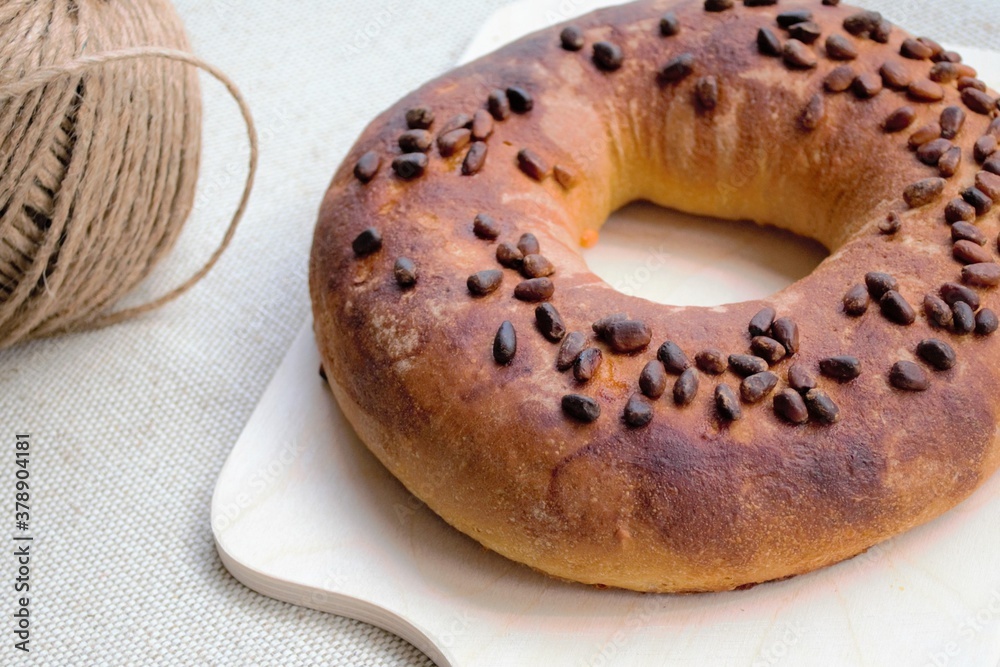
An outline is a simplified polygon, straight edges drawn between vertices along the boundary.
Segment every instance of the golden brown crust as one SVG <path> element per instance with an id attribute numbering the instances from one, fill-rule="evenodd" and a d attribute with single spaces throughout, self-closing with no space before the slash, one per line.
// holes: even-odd
<path id="1" fill-rule="evenodd" d="M 1000 338 L 957 335 L 931 327 L 920 306 L 925 295 L 960 276 L 943 210 L 977 175 L 971 147 L 988 129 L 991 117 L 968 110 L 955 83 L 945 83 L 943 101 L 924 104 L 887 88 L 871 99 L 822 91 L 827 73 L 846 64 L 858 74 L 875 73 L 890 60 L 916 80 L 926 78 L 933 63 L 899 56 L 905 33 L 894 27 L 887 45 L 847 35 L 842 22 L 859 9 L 824 6 L 817 0 L 711 13 L 696 0 L 658 0 L 600 11 L 572 22 L 583 30 L 587 46 L 577 53 L 559 48 L 559 27 L 545 30 L 437 79 L 400 100 L 367 128 L 338 171 L 322 204 L 309 274 L 317 340 L 335 396 L 365 443 L 408 488 L 451 524 L 498 552 L 555 576 L 588 583 L 658 591 L 720 590 L 797 574 L 842 560 L 942 513 L 970 494 L 1000 465 L 997 424 Z M 588 271 L 577 250 L 583 233 L 598 228 L 613 209 L 638 197 L 694 213 L 773 224 L 820 240 L 834 252 L 813 274 L 769 299 L 714 308 L 671 308 L 620 294 Z M 719 381 L 738 391 L 739 377 L 702 375 L 696 400 L 678 409 L 667 394 L 654 403 L 654 419 L 643 429 L 627 429 L 620 416 L 644 366 L 664 340 L 674 340 L 690 357 L 711 346 L 732 354 L 749 352 L 748 321 L 766 304 L 799 323 L 800 352 L 773 367 L 783 388 L 792 361 L 816 370 L 820 358 L 849 353 L 862 362 L 862 376 L 845 384 L 821 377 L 820 385 L 842 409 L 839 423 L 793 426 L 775 416 L 770 399 L 744 407 L 742 420 L 721 420 L 711 394 Z M 496 268 L 496 244 L 532 232 L 556 267 L 554 304 L 571 330 L 583 332 L 605 355 L 596 377 L 583 386 L 554 367 L 558 347 L 537 332 L 533 306 L 511 297 L 519 274 L 507 269 L 497 292 L 473 299 L 465 286 L 470 273 Z M 482 170 L 462 176 L 464 151 L 445 159 L 433 147 L 425 175 L 409 182 L 390 168 L 409 107 L 428 106 L 436 115 L 432 133 L 454 115 L 484 108 L 491 89 L 521 86 L 534 96 L 534 109 L 495 124 Z M 933 204 L 908 211 L 902 192 L 938 171 L 918 162 L 906 144 L 910 134 L 953 104 L 966 110 L 967 119 L 955 142 L 965 152 L 962 164 Z M 786 41 L 774 15 L 796 9 L 810 9 L 824 36 L 811 48 L 819 57 L 819 67 L 803 72 L 757 52 L 757 29 L 766 26 Z M 843 314 L 841 298 L 872 269 L 891 273 L 919 316 L 910 327 L 891 323 L 873 305 L 858 319 Z M 932 371 L 929 390 L 905 393 L 888 383 L 889 369 L 898 360 L 914 360 L 919 340 L 942 337 L 956 350 L 958 362 L 950 371 Z M 591 322 L 618 311 L 645 322 L 654 332 L 651 347 L 635 355 L 615 354 L 591 335 Z M 516 155 L 524 147 L 574 174 L 569 190 L 552 176 L 539 183 L 518 170 Z M 592 425 L 573 422 L 558 407 L 565 393 L 583 393 L 599 401 L 603 413 Z M 493 337 L 504 319 L 517 331 L 517 356 L 505 367 L 492 359 Z M 625 54 L 620 70 L 602 73 L 590 58 L 592 43 L 614 41 Z M 659 68 L 683 52 L 694 55 L 694 73 L 676 84 L 656 81 Z M 859 57 L 847 63 L 826 58 L 823 42 L 834 33 L 856 45 Z M 350 242 L 367 227 L 377 227 L 384 240 L 380 251 L 358 258 Z M 915 107 L 916 120 L 907 132 L 886 133 L 881 122 L 903 104 Z M 405 290 L 393 279 L 393 263 L 401 255 L 415 260 L 418 284 Z M 475 238 L 471 223 L 479 212 L 494 217 L 502 230 L 496 242 Z M 367 185 L 353 176 L 354 165 L 369 150 L 381 156 L 381 168 Z M 711 75 L 718 84 L 718 104 L 710 111 L 696 101 L 698 78 Z M 683 29 L 674 37 L 660 36 L 659 18 L 674 10 Z M 877 226 L 894 210 L 902 219 L 898 234 L 880 234 Z M 996 215 L 979 219 L 995 258 Z M 993 291 L 979 290 L 984 306 L 993 306 Z"/>

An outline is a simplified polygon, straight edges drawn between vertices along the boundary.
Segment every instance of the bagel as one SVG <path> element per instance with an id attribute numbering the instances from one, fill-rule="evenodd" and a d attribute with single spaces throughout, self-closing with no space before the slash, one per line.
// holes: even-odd
<path id="1" fill-rule="evenodd" d="M 999 277 L 995 201 L 1000 202 L 998 98 L 955 53 L 891 25 L 879 15 L 826 0 L 654 0 L 606 9 L 524 38 L 409 93 L 368 125 L 335 175 L 320 208 L 309 264 L 316 340 L 333 395 L 365 444 L 408 489 L 451 525 L 504 556 L 563 580 L 643 591 L 677 592 L 725 590 L 804 573 L 851 557 L 954 507 L 997 470 L 1000 355 L 993 304 Z M 671 307 L 618 293 L 588 269 L 580 254 L 612 211 L 637 199 L 686 212 L 775 226 L 820 241 L 832 253 L 812 274 L 765 300 L 711 307 Z"/>

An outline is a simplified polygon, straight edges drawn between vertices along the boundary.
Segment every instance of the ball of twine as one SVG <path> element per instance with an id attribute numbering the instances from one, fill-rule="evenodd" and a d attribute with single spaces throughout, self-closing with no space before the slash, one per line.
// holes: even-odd
<path id="1" fill-rule="evenodd" d="M 246 207 L 256 169 L 258 141 L 248 106 L 233 83 L 220 71 L 190 53 L 182 23 L 168 0 L 10 0 L 0 3 L 0 348 L 54 333 L 104 326 L 151 310 L 177 297 L 203 277 L 226 248 Z M 248 177 L 240 203 L 218 248 L 198 272 L 178 287 L 146 304 L 118 311 L 109 310 L 116 300 L 142 280 L 175 243 L 193 206 L 201 147 L 201 105 L 197 74 L 193 64 L 222 82 L 237 102 L 247 126 L 250 143 Z"/>

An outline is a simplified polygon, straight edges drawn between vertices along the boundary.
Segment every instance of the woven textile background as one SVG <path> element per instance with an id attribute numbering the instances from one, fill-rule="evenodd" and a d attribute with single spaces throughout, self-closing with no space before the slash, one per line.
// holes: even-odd
<path id="1" fill-rule="evenodd" d="M 312 227 L 322 192 L 336 165 L 368 120 L 403 93 L 452 66 L 481 23 L 505 0 L 294 0 L 176 0 L 196 51 L 234 77 L 249 98 L 261 131 L 261 167 L 248 214 L 231 247 L 214 271 L 188 295 L 150 316 L 103 331 L 33 343 L 0 354 L 0 507 L 7 508 L 13 476 L 13 434 L 20 429 L 32 433 L 33 622 L 32 653 L 25 659 L 10 648 L 8 620 L 0 621 L 0 664 L 103 665 L 184 664 L 227 665 L 425 665 L 429 661 L 404 641 L 366 624 L 274 601 L 246 589 L 225 572 L 214 550 L 208 515 L 212 489 L 227 455 L 307 313 L 306 267 Z M 219 86 L 203 78 L 206 113 L 205 148 L 198 203 L 178 249 L 135 298 L 159 293 L 193 271 L 214 247 L 237 200 L 245 167 L 245 136 L 235 106 Z M 1000 50 L 1000 7 L 995 0 L 867 0 L 866 4 L 913 31 L 956 44 L 970 44 Z M 0 557 L 0 617 L 8 619 L 13 606 L 11 557 Z"/>

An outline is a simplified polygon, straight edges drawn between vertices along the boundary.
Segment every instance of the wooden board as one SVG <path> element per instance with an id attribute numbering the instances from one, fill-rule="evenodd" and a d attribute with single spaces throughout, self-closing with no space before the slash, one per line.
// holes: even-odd
<path id="1" fill-rule="evenodd" d="M 306 323 L 224 466 L 213 497 L 212 522 L 218 550 L 227 568 L 248 587 L 278 599 L 367 621 L 405 637 L 443 667 L 550 665 L 901 665 L 968 665 L 994 667 L 1000 663 L 1000 475 L 969 500 L 940 519 L 879 546 L 853 560 L 816 573 L 737 592 L 688 596 L 645 595 L 555 582 L 488 551 L 446 525 L 397 483 L 360 443 L 317 374 L 319 359 Z M 824 255 L 817 245 L 748 224 L 707 221 L 636 204 L 616 214 L 602 233 L 601 245 L 586 254 L 591 267 L 618 289 L 658 301 L 708 304 L 766 296 L 810 271 Z M 581 1 L 534 0 L 509 6 L 492 18 L 466 56 L 478 55 L 544 23 L 567 18 L 567 5 L 579 13 L 591 8 Z M 999 88 L 1000 56 L 961 50 Z"/>

